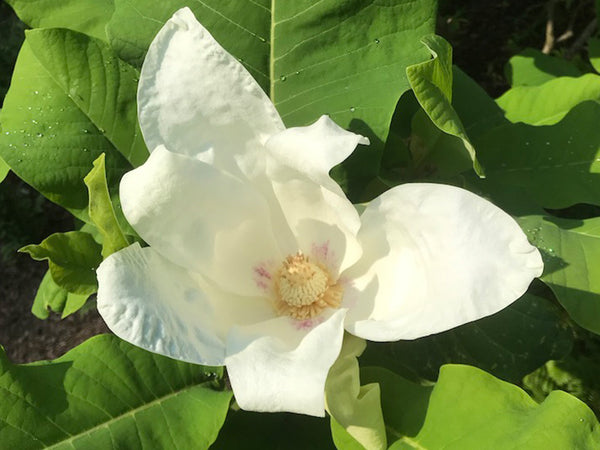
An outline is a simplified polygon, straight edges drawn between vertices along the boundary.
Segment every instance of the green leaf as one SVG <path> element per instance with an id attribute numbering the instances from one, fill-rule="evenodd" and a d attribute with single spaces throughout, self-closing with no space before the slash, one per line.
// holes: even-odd
<path id="1" fill-rule="evenodd" d="M 89 295 L 97 291 L 97 283 L 95 271 L 102 260 L 100 245 L 96 243 L 90 234 L 79 231 L 52 234 L 38 245 L 30 245 L 23 247 L 18 251 L 29 253 L 32 258 L 38 260 L 48 260 L 49 268 L 52 278 L 56 284 L 70 292 L 81 295 Z"/>
<path id="2" fill-rule="evenodd" d="M 417 99 L 425 112 L 436 126 L 445 133 L 457 137 L 461 140 L 473 163 L 473 167 L 478 175 L 484 177 L 484 172 L 477 158 L 475 148 L 471 143 L 464 127 L 458 115 L 452 106 L 452 84 L 453 80 L 452 63 L 452 48 L 444 39 L 438 36 L 432 35 L 423 39 L 423 43 L 427 46 L 433 57 L 431 60 L 407 67 L 406 71 L 409 82 Z"/>
<path id="3" fill-rule="evenodd" d="M 12 449 L 65 448 L 97 449 L 116 448 L 182 448 L 205 449 L 214 441 L 225 418 L 231 397 L 231 391 L 213 391 L 211 379 L 220 374 L 222 370 L 180 362 L 141 350 L 109 334 L 92 338 L 56 360 L 25 365 L 12 365 L 2 351 L 0 358 L 0 387 L 5 401 L 0 402 L 0 434 L 3 447 Z"/>
<path id="4" fill-rule="evenodd" d="M 526 49 L 510 59 L 505 69 L 505 73 L 509 82 L 513 87 L 518 86 L 533 86 L 540 85 L 557 77 L 577 77 L 581 75 L 580 70 L 568 60 L 562 58 L 545 54 L 538 50 L 530 49 Z"/>
<path id="5" fill-rule="evenodd" d="M 397 381 L 402 387 L 399 395 L 392 400 L 395 404 L 390 415 L 385 415 L 387 425 L 392 428 L 391 433 L 399 437 L 389 449 L 459 449 L 463 450 L 523 448 L 530 449 L 564 448 L 593 449 L 600 447 L 600 427 L 592 411 L 583 403 L 574 397 L 561 391 L 554 391 L 543 403 L 538 404 L 519 388 L 496 378 L 478 369 L 468 366 L 449 365 L 442 367 L 439 379 L 429 398 L 424 387 L 413 385 L 414 394 L 406 400 L 400 395 L 409 390 L 404 380 L 397 376 Z M 405 401 L 409 405 L 416 404 L 417 408 L 411 409 L 413 430 L 407 432 L 407 421 L 398 420 L 399 411 L 406 409 Z M 389 394 L 386 385 L 382 383 L 384 397 Z M 389 405 L 384 404 L 384 415 L 388 410 Z M 415 425 L 420 427 L 415 435 Z M 422 409 L 427 404 L 426 413 Z"/>
<path id="6" fill-rule="evenodd" d="M 600 205 L 600 134 L 597 129 L 600 118 L 600 104 L 594 101 L 577 104 L 558 124 L 540 127 L 523 124 L 513 124 L 508 122 L 491 130 L 475 140 L 479 152 L 478 156 L 486 168 L 488 178 L 493 181 L 525 188 L 542 207 L 558 209 L 581 203 L 588 203 Z"/>
<path id="7" fill-rule="evenodd" d="M 600 100 L 600 76 L 593 74 L 587 74 L 577 78 L 564 77 L 556 78 L 536 86 L 518 86 L 509 90 L 497 100 L 498 105 L 505 111 L 506 118 L 513 123 L 520 122 L 532 125 L 552 125 L 561 121 L 570 110 L 578 104 L 587 100 Z"/>
<path id="8" fill-rule="evenodd" d="M 424 111 L 420 110 L 412 117 L 409 146 L 413 161 L 409 177 L 418 180 L 426 177 L 430 179 L 437 178 L 445 181 L 463 172 L 470 170 L 473 166 L 472 160 L 465 150 L 463 141 L 459 138 L 441 131 L 431 120 Z M 505 123 L 503 111 L 498 106 L 480 86 L 454 65 L 453 70 L 453 86 L 452 107 L 460 117 L 466 131 L 472 139 L 479 137 L 490 129 Z"/>
<path id="9" fill-rule="evenodd" d="M 362 353 L 366 345 L 364 340 L 346 333 L 340 355 L 329 371 L 325 387 L 326 403 L 326 408 L 331 416 L 332 435 L 337 448 L 352 448 L 383 449 L 387 448 L 385 428 L 381 410 L 379 385 L 374 383 L 361 386 L 357 357 Z"/>
<path id="10" fill-rule="evenodd" d="M 583 221 L 557 218 L 545 215 L 531 215 L 518 218 L 519 223 L 527 235 L 531 243 L 539 248 L 544 259 L 544 273 L 541 279 L 549 286 L 574 321 L 583 327 L 600 335 L 600 218 L 587 219 Z"/>
<path id="11" fill-rule="evenodd" d="M 99 231 L 102 237 L 102 256 L 105 258 L 117 251 L 128 246 L 129 244 L 120 227 L 116 217 L 109 193 L 106 179 L 105 164 L 105 155 L 103 152 L 94 163 L 94 167 L 83 180 L 89 190 L 89 217 Z"/>
<path id="12" fill-rule="evenodd" d="M 87 34 L 100 39 L 106 40 L 105 27 L 114 10 L 113 0 L 7 0 L 21 20 L 33 28 L 66 28 Z"/>
<path id="13" fill-rule="evenodd" d="M 47 271 L 42 280 L 38 288 L 31 311 L 37 317 L 44 320 L 48 318 L 50 311 L 61 314 L 63 318 L 80 309 L 88 299 L 89 295 L 80 295 L 71 293 L 56 284 L 51 275 L 50 271 Z"/>
<path id="14" fill-rule="evenodd" d="M 549 301 L 531 294 L 527 294 L 518 301 L 496 314 L 445 332 L 411 341 L 400 341 L 392 343 L 369 343 L 367 349 L 360 359 L 362 364 L 382 366 L 408 377 L 433 381 L 437 379 L 440 366 L 448 363 L 457 363 L 474 365 L 506 380 L 517 383 L 526 375 L 550 359 L 558 359 L 564 356 L 570 351 L 572 343 L 571 334 L 561 322 L 560 311 Z"/>
<path id="15" fill-rule="evenodd" d="M 575 106 L 559 123 L 549 126 L 533 126 L 520 123 L 514 124 L 505 119 L 500 108 L 471 80 L 463 74 L 461 83 L 456 83 L 453 98 L 453 106 L 461 118 L 478 152 L 478 157 L 486 169 L 486 175 L 489 180 L 507 186 L 523 187 L 542 207 L 558 209 L 581 203 L 600 204 L 600 154 L 600 135 L 597 131 L 597 125 L 600 120 L 600 105 L 595 101 L 586 101 Z M 447 145 L 447 140 L 441 139 L 435 146 L 452 150 L 453 146 Z"/>
<path id="16" fill-rule="evenodd" d="M 109 188 L 114 204 L 119 208 L 117 197 L 118 183 L 123 173 L 142 163 L 148 155 L 137 125 L 135 96 L 137 71 L 116 58 L 105 44 L 81 34 L 65 30 L 51 29 L 29 31 L 17 61 L 13 81 L 4 103 L 0 117 L 3 132 L 0 136 L 0 155 L 16 174 L 51 200 L 64 207 L 83 220 L 87 220 L 88 195 L 83 180 L 93 162 L 101 153 L 106 153 L 106 169 Z"/>
<path id="17" fill-rule="evenodd" d="M 597 415 L 600 411 L 600 380 L 597 375 L 600 371 L 600 362 L 597 357 L 600 352 L 600 337 L 587 333 L 579 333 L 579 338 L 573 351 L 569 356 L 558 361 L 549 361 L 537 370 L 524 378 L 523 383 L 527 390 L 531 392 L 532 396 L 536 401 L 540 402 L 548 396 L 551 391 L 559 389 L 577 397 L 591 407 Z"/>
<path id="18" fill-rule="evenodd" d="M 381 389 L 381 400 L 388 438 L 388 442 L 396 442 L 399 438 L 416 436 L 423 425 L 433 387 L 420 385 L 409 381 L 389 370 L 379 367 L 365 367 L 360 370 L 363 382 L 378 383 Z"/>
<path id="19" fill-rule="evenodd" d="M 10 168 L 2 158 L 0 158 L 0 183 L 5 179 L 10 169 Z"/>
<path id="20" fill-rule="evenodd" d="M 90 296 L 86 294 L 87 295 L 80 295 L 68 292 L 65 304 L 61 316 L 61 320 L 76 312 L 82 309 L 85 304 Z"/>
<path id="21" fill-rule="evenodd" d="M 600 38 L 590 38 L 588 42 L 588 51 L 590 62 L 596 72 L 600 73 Z"/>
<path id="22" fill-rule="evenodd" d="M 406 67 L 427 59 L 428 53 L 419 42 L 420 37 L 433 33 L 436 1 L 390 0 L 383 4 L 333 0 L 314 2 L 221 2 L 212 0 L 207 2 L 195 2 L 189 5 L 199 20 L 215 37 L 223 47 L 240 60 L 270 96 L 287 126 L 301 126 L 314 122 L 321 114 L 328 114 L 341 126 L 365 135 L 371 139 L 371 146 L 357 149 L 345 163 L 333 172 L 337 179 L 356 199 L 364 195 L 365 185 L 379 173 L 380 158 L 397 101 L 409 87 L 405 72 Z M 154 35 L 175 10 L 188 3 L 181 0 L 116 0 L 114 14 L 107 28 L 113 46 L 122 57 L 139 65 Z"/>

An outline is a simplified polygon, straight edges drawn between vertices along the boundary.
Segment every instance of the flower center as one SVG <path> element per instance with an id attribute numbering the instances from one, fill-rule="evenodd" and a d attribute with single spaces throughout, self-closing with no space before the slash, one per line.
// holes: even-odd
<path id="1" fill-rule="evenodd" d="M 326 308 L 338 308 L 341 302 L 343 290 L 340 284 L 334 280 L 326 267 L 320 263 L 312 262 L 301 251 L 296 254 L 288 256 L 277 271 L 274 280 L 275 298 L 275 305 L 279 313 L 289 315 L 297 319 L 305 319 L 314 317 L 322 312 Z"/>

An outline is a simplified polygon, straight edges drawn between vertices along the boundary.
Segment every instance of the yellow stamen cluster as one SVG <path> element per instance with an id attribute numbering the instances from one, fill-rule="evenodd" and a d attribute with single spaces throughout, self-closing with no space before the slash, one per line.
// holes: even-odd
<path id="1" fill-rule="evenodd" d="M 275 305 L 279 313 L 283 315 L 288 315 L 297 319 L 308 319 L 316 316 L 326 308 L 338 308 L 341 302 L 343 291 L 341 285 L 334 280 L 326 267 L 318 262 L 312 262 L 301 251 L 296 254 L 288 256 L 284 261 L 274 277 Z"/>

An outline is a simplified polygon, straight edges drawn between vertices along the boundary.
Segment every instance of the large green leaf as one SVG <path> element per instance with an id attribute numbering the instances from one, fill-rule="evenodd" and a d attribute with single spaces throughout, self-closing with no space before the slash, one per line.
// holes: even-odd
<path id="1" fill-rule="evenodd" d="M 452 87 L 453 81 L 452 58 L 452 49 L 449 43 L 439 36 L 432 35 L 423 38 L 423 42 L 431 53 L 433 58 L 429 61 L 424 62 L 407 67 L 406 72 L 411 87 L 417 99 L 425 112 L 436 126 L 445 133 L 459 138 L 472 161 L 474 170 L 481 176 L 485 174 L 477 159 L 476 152 L 468 137 L 461 120 L 452 106 Z M 421 162 L 416 160 L 417 165 Z"/>
<path id="2" fill-rule="evenodd" d="M 354 0 L 295 1 L 225 2 L 214 0 L 205 2 L 176 0 L 115 0 L 115 13 L 107 28 L 113 46 L 127 60 L 140 64 L 152 38 L 173 12 L 182 6 L 188 5 L 200 21 L 230 53 L 239 58 L 270 96 L 287 126 L 307 125 L 323 114 L 328 114 L 341 126 L 371 137 L 371 147 L 358 149 L 335 175 L 342 184 L 358 197 L 364 191 L 366 182 L 378 174 L 381 153 L 395 106 L 401 94 L 409 88 L 405 67 L 428 59 L 428 53 L 418 39 L 433 32 L 436 1 L 388 0 L 381 2 L 361 2 Z"/>
<path id="3" fill-rule="evenodd" d="M 520 86 L 512 88 L 497 100 L 498 105 L 505 111 L 506 118 L 512 122 L 521 122 L 532 125 L 551 125 L 560 121 L 576 105 L 587 100 L 600 100 L 600 76 L 593 74 L 587 74 L 577 78 L 567 77 L 556 78 L 537 86 Z"/>
<path id="4" fill-rule="evenodd" d="M 501 110 L 485 92 L 464 74 L 455 70 L 455 86 L 452 104 L 462 121 L 474 145 L 478 150 L 478 157 L 486 170 L 486 175 L 492 182 L 524 187 L 542 207 L 559 209 L 579 203 L 600 204 L 600 135 L 597 131 L 597 125 L 600 120 L 600 104 L 595 101 L 588 101 L 578 104 L 558 123 L 548 126 L 534 126 L 521 123 L 514 124 L 504 118 Z M 413 130 L 421 141 L 434 140 L 434 149 L 429 151 L 433 155 L 447 154 L 447 160 L 455 164 L 460 157 L 451 136 L 438 136 L 431 125 L 422 129 Z M 432 165 L 449 164 L 440 158 L 430 161 Z M 469 169 L 462 163 L 463 170 Z M 453 166 L 448 166 L 457 172 Z"/>
<path id="5" fill-rule="evenodd" d="M 66 28 L 87 34 L 94 37 L 106 40 L 105 27 L 114 10 L 113 0 L 7 0 L 22 21 L 33 28 Z"/>
<path id="6" fill-rule="evenodd" d="M 545 267 L 542 279 L 552 290 L 560 302 L 578 324 L 600 335 L 600 217 L 582 221 L 558 218 L 542 215 L 530 215 L 518 219 L 521 226 L 528 236 L 529 240 L 540 249 L 544 258 Z"/>
<path id="7" fill-rule="evenodd" d="M 526 375 L 550 359 L 559 359 L 570 351 L 572 340 L 571 335 L 560 322 L 559 310 L 547 300 L 528 293 L 516 302 L 495 315 L 476 321 L 442 333 L 411 341 L 400 341 L 392 343 L 369 343 L 367 349 L 361 358 L 361 364 L 382 366 L 412 378 L 420 378 L 433 381 L 438 377 L 439 368 L 445 363 L 458 363 L 474 365 L 512 382 L 518 382 Z"/>
<path id="8" fill-rule="evenodd" d="M 568 77 L 576 77 L 582 74 L 580 70 L 572 63 L 566 59 L 545 54 L 538 50 L 532 49 L 526 49 L 510 59 L 505 69 L 506 76 L 509 82 L 513 87 L 518 86 L 534 86 L 542 84 L 557 77 L 567 76 Z"/>
<path id="9" fill-rule="evenodd" d="M 81 34 L 66 30 L 51 29 L 30 31 L 19 55 L 11 87 L 7 95 L 0 117 L 3 132 L 0 138 L 0 155 L 15 173 L 51 200 L 66 208 L 79 217 L 87 220 L 88 195 L 82 179 L 92 167 L 93 162 L 102 152 L 106 153 L 106 173 L 113 198 L 118 210 L 117 184 L 124 172 L 144 161 L 147 156 L 147 151 L 137 127 L 135 99 L 137 71 L 114 56 L 105 44 Z"/>
<path id="10" fill-rule="evenodd" d="M 226 415 L 232 392 L 212 390 L 213 379 L 221 374 L 220 369 L 204 367 L 180 362 L 141 350 L 111 335 L 102 335 L 91 339 L 54 361 L 22 365 L 12 365 L 2 352 L 0 356 L 0 384 L 3 400 L 0 404 L 0 440 L 2 448 L 19 450 L 45 448 L 68 449 L 183 448 L 206 449 L 214 441 Z"/>
<path id="11" fill-rule="evenodd" d="M 63 233 L 56 233 L 43 240 L 39 245 L 30 245 L 23 247 L 18 251 L 29 253 L 31 257 L 37 260 L 48 260 L 49 268 L 52 278 L 57 285 L 70 292 L 76 294 L 88 296 L 97 291 L 97 283 L 95 270 L 102 261 L 101 247 L 90 234 L 78 231 Z"/>
<path id="12" fill-rule="evenodd" d="M 383 406 L 389 435 L 396 438 L 390 449 L 449 449 L 472 450 L 487 449 L 596 449 L 600 444 L 600 426 L 592 411 L 578 399 L 561 391 L 552 392 L 543 403 L 538 404 L 519 388 L 496 378 L 478 369 L 469 366 L 447 365 L 442 368 L 439 379 L 432 391 L 419 385 L 412 385 L 390 372 L 384 372 L 380 369 L 365 373 L 365 378 L 372 382 L 382 377 Z"/>

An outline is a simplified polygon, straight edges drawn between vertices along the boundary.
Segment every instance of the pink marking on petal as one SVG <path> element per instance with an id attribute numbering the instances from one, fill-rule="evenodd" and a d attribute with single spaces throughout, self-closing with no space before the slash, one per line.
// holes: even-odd
<path id="1" fill-rule="evenodd" d="M 315 318 L 299 320 L 293 319 L 293 323 L 294 327 L 298 330 L 309 330 L 322 323 L 323 323 L 323 319 L 320 317 L 315 317 Z"/>
<path id="2" fill-rule="evenodd" d="M 312 253 L 315 258 L 324 263 L 328 261 L 329 257 L 329 241 L 325 241 L 325 242 L 319 245 L 315 243 L 312 244 Z"/>
<path id="3" fill-rule="evenodd" d="M 261 290 L 266 291 L 268 290 L 272 279 L 272 275 L 270 271 L 266 268 L 266 263 L 260 263 L 253 268 L 253 278 L 256 284 Z"/>
<path id="4" fill-rule="evenodd" d="M 254 268 L 254 271 L 256 275 L 262 278 L 271 279 L 272 277 L 271 275 L 264 266 L 258 266 Z"/>

